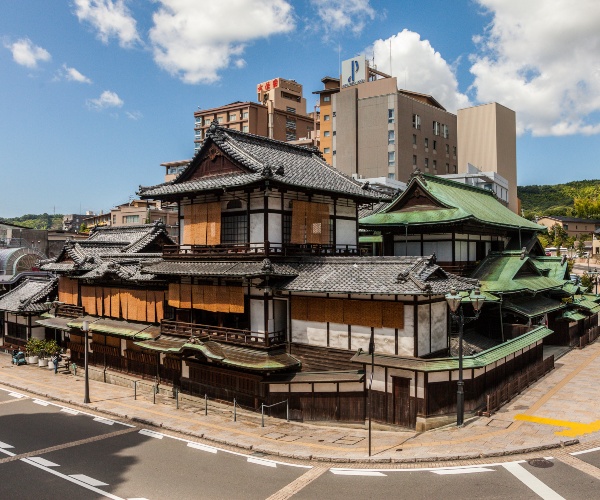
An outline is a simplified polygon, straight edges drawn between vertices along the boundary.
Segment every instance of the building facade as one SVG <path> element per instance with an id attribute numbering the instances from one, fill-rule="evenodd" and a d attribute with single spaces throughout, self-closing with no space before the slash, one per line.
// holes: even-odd
<path id="1" fill-rule="evenodd" d="M 537 223 L 551 229 L 553 226 L 557 225 L 566 231 L 567 235 L 571 237 L 573 236 L 577 237 L 580 235 L 589 235 L 600 229 L 600 219 L 587 219 L 564 216 L 543 216 L 536 219 Z"/>

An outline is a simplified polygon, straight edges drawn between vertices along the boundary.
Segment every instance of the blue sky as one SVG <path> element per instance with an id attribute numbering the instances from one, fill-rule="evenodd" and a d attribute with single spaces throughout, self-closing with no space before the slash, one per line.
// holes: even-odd
<path id="1" fill-rule="evenodd" d="M 397 76 L 401 87 L 431 94 L 451 111 L 468 105 L 496 101 L 516 111 L 518 122 L 518 184 L 546 184 L 600 178 L 600 29 L 600 2 L 592 0 L 478 0 L 402 0 L 154 0 L 13 0 L 0 3 L 0 165 L 1 171 L 0 218 L 33 213 L 73 213 L 105 210 L 129 200 L 140 186 L 163 182 L 163 162 L 189 158 L 193 155 L 193 113 L 198 107 L 210 108 L 238 100 L 254 100 L 256 84 L 275 77 L 294 79 L 303 85 L 309 108 L 317 101 L 311 92 L 322 88 L 321 77 L 338 75 L 338 61 L 363 53 L 374 58 L 379 69 Z"/>

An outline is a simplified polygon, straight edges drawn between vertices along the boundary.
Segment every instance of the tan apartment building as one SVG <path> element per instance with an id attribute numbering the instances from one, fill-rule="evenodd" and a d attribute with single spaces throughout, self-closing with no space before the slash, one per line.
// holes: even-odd
<path id="1" fill-rule="evenodd" d="M 340 79 L 327 76 L 321 80 L 324 85 L 324 89 L 312 93 L 319 96 L 319 111 L 317 115 L 316 126 L 318 141 L 318 146 L 326 162 L 333 166 L 333 138 L 334 134 L 333 125 L 333 95 L 340 91 Z"/>
<path id="2" fill-rule="evenodd" d="M 564 229 L 569 236 L 578 236 L 586 233 L 587 235 L 595 233 L 595 231 L 600 230 L 600 219 L 587 219 L 563 216 L 544 216 L 536 219 L 537 223 L 545 226 L 549 229 L 556 225 L 558 225 Z"/>
<path id="3" fill-rule="evenodd" d="M 332 165 L 347 174 L 365 178 L 385 177 L 405 182 L 417 168 L 424 172 L 434 174 L 457 173 L 457 134 L 456 115 L 450 113 L 431 96 L 405 90 L 398 90 L 397 79 L 371 68 L 363 56 L 342 62 L 341 90 L 332 96 L 333 105 L 331 113 L 332 129 Z M 321 131 L 325 119 L 321 109 Z"/>
<path id="4" fill-rule="evenodd" d="M 294 81 L 281 78 L 275 78 L 257 85 L 257 102 L 243 102 L 239 101 L 223 106 L 194 112 L 195 126 L 194 148 L 196 153 L 200 148 L 202 143 L 206 136 L 207 129 L 214 119 L 221 126 L 239 131 L 288 142 L 311 137 L 311 133 L 315 130 L 315 117 L 306 113 L 306 100 L 302 95 L 302 86 Z"/>
<path id="5" fill-rule="evenodd" d="M 481 171 L 490 172 L 496 172 L 508 182 L 508 206 L 514 213 L 519 213 L 519 205 L 517 195 L 516 135 L 516 116 L 515 111 L 495 102 L 458 110 L 458 173 L 467 173 L 469 163 Z"/>

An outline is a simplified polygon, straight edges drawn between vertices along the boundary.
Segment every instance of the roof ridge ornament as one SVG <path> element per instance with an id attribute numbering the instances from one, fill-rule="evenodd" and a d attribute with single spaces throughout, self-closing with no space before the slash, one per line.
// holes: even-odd
<path id="1" fill-rule="evenodd" d="M 272 178 L 273 176 L 273 172 L 272 168 L 270 164 L 265 164 L 261 172 L 261 177 L 266 178 Z"/>
<path id="2" fill-rule="evenodd" d="M 267 258 L 265 258 L 262 262 L 262 264 L 261 271 L 265 273 L 265 274 L 269 274 L 274 272 L 274 269 L 271 261 Z"/>
<path id="3" fill-rule="evenodd" d="M 409 180 L 409 182 L 413 180 L 413 179 L 417 179 L 421 181 L 424 185 L 428 185 L 424 177 L 423 172 L 417 167 L 411 174 Z"/>

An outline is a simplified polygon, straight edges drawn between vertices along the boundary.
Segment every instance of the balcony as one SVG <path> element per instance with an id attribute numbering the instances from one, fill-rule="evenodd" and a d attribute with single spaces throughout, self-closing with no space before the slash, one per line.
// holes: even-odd
<path id="1" fill-rule="evenodd" d="M 359 255 L 359 247 L 354 245 L 298 244 L 273 244 L 267 241 L 263 243 L 207 245 L 164 245 L 163 250 L 163 257 L 168 260 L 190 260 L 207 257 L 220 258 L 226 257 L 228 258 L 259 256 L 280 256 L 284 257 L 295 256 L 354 256 Z"/>
<path id="2" fill-rule="evenodd" d="M 286 335 L 284 331 L 270 332 L 266 333 L 247 330 L 180 322 L 171 320 L 163 320 L 161 323 L 161 334 L 167 335 L 197 337 L 202 341 L 212 340 L 225 343 L 250 346 L 261 348 L 268 348 L 285 344 L 286 340 Z"/>

